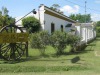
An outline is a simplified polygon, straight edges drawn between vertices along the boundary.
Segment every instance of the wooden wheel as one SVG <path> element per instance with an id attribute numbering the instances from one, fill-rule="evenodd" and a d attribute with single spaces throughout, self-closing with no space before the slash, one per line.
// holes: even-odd
<path id="1" fill-rule="evenodd" d="M 19 60 L 21 58 L 24 53 L 25 55 L 25 52 L 27 48 L 26 49 L 27 43 L 25 42 L 16 42 L 14 43 L 4 43 L 0 44 L 0 52 L 3 59 L 8 60 Z M 23 33 L 23 30 L 20 28 L 14 25 L 8 25 L 10 26 L 6 26 L 1 29 L 0 33 L 5 33 L 3 34 L 8 33 L 15 33 L 15 34 L 19 32 L 22 33 Z"/>

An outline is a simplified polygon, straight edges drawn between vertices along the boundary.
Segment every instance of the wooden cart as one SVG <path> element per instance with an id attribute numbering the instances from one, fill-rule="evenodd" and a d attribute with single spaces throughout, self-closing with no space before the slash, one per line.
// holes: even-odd
<path id="1" fill-rule="evenodd" d="M 25 53 L 27 57 L 28 55 L 28 33 L 24 32 L 21 28 L 14 25 L 11 25 L 3 27 L 0 31 L 0 57 L 4 59 L 5 60 L 17 60 L 21 59 L 21 58 Z"/>

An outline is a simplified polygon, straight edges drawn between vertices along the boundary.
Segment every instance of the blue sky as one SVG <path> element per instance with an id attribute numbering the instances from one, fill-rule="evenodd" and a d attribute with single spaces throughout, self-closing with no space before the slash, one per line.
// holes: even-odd
<path id="1" fill-rule="evenodd" d="M 100 20 L 100 0 L 0 0 L 0 8 L 1 10 L 2 6 L 7 7 L 7 8 L 9 11 L 9 15 L 13 17 L 16 17 L 23 16 L 29 12 L 33 9 L 36 9 L 37 10 L 39 5 L 42 4 L 43 4 L 49 7 L 53 5 L 54 4 L 58 4 L 62 7 L 59 8 L 64 12 L 64 14 L 68 16 L 72 13 L 76 14 L 79 13 L 84 14 L 85 12 L 85 8 L 82 6 L 85 6 L 85 1 L 87 1 L 87 9 L 88 7 L 87 12 L 87 14 L 91 14 L 93 20 L 95 21 Z"/>

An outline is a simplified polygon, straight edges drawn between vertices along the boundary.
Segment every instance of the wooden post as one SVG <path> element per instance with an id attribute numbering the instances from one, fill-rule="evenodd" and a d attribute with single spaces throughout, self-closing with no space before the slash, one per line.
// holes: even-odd
<path id="1" fill-rule="evenodd" d="M 28 57 L 28 40 L 26 43 L 26 57 Z"/>
<path id="2" fill-rule="evenodd" d="M 1 44 L 0 47 L 0 58 L 2 58 L 1 51 Z"/>

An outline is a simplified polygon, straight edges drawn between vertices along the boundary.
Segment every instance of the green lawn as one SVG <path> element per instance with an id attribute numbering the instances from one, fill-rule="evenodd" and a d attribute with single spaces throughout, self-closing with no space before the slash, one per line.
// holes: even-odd
<path id="1" fill-rule="evenodd" d="M 29 56 L 28 58 L 23 60 L 20 62 L 10 62 L 2 61 L 1 59 L 0 64 L 0 75 L 67 75 L 65 74 L 72 75 L 100 75 L 100 50 L 99 52 L 100 46 L 100 38 L 97 38 L 95 41 L 89 44 L 88 45 L 85 50 L 81 51 L 82 52 L 75 53 L 73 54 L 69 53 L 68 54 L 69 47 L 64 51 L 68 53 L 63 54 L 65 55 L 58 56 L 55 56 L 56 51 L 51 47 L 49 45 L 46 50 L 45 56 L 41 56 L 41 54 L 38 50 L 29 48 Z"/>

